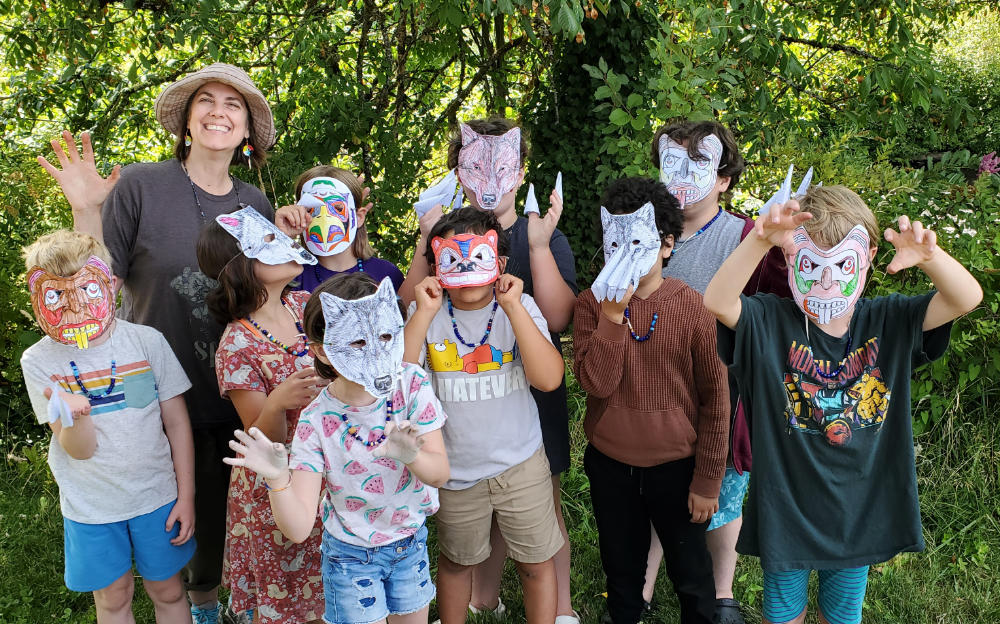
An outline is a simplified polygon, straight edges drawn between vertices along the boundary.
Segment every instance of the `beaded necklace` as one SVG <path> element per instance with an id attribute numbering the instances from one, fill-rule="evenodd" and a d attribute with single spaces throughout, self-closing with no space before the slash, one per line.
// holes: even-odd
<path id="1" fill-rule="evenodd" d="M 320 270 L 320 266 L 317 262 L 317 264 L 313 265 L 313 270 L 314 274 L 317 284 L 321 283 L 325 280 L 321 275 Z M 358 258 L 356 264 L 358 272 L 364 272 L 364 266 L 362 258 Z M 339 273 L 335 271 L 331 273 Z"/>
<path id="2" fill-rule="evenodd" d="M 450 296 L 446 296 L 445 300 L 447 304 L 448 313 L 451 321 L 454 335 L 461 343 L 470 348 L 474 349 L 486 343 L 491 332 L 498 305 L 494 290 L 492 311 L 484 334 L 478 344 L 468 343 L 459 332 L 453 310 L 453 305 Z"/>
<path id="3" fill-rule="evenodd" d="M 337 413 L 343 423 L 347 426 L 347 433 L 359 442 L 370 448 L 380 445 L 386 438 L 384 427 L 381 434 L 374 440 L 368 440 L 359 435 L 360 425 L 356 425 L 350 422 L 345 411 Z M 390 399 L 386 399 L 386 411 L 385 424 L 388 424 L 391 420 L 393 408 L 393 401 Z"/>
<path id="4" fill-rule="evenodd" d="M 848 330 L 848 338 L 843 357 L 840 361 L 839 365 L 832 373 L 825 373 L 819 368 L 819 363 L 814 356 L 809 337 L 809 321 L 807 317 L 805 320 L 806 328 L 806 345 L 810 358 L 813 362 L 814 366 L 814 372 L 819 376 L 825 379 L 833 379 L 839 376 L 847 364 L 852 345 L 852 333 Z"/>
<path id="5" fill-rule="evenodd" d="M 671 253 L 671 255 L 675 254 L 685 244 L 696 238 L 707 230 L 723 213 L 723 209 L 720 207 L 716 215 L 707 223 L 703 226 L 693 235 L 683 241 L 676 241 Z"/>
<path id="6" fill-rule="evenodd" d="M 269 341 L 288 353 L 297 357 L 302 357 L 308 353 L 305 334 L 303 327 L 297 316 L 288 303 L 287 299 L 282 298 L 282 304 L 285 309 L 293 318 L 298 333 L 296 343 L 297 344 L 301 341 L 303 345 L 302 349 L 297 349 L 293 346 L 287 345 L 277 339 L 248 315 L 245 319 Z"/>
<path id="7" fill-rule="evenodd" d="M 204 223 L 207 218 L 199 199 L 193 182 L 189 174 L 185 164 L 180 162 L 182 169 L 189 182 L 195 202 L 199 211 L 202 223 Z M 235 179 L 230 173 L 229 175 L 232 185 L 236 195 L 236 199 L 238 207 L 241 208 L 245 207 L 241 201 Z"/>
<path id="8" fill-rule="evenodd" d="M 71 360 L 70 363 L 75 380 L 83 394 L 92 400 L 103 398 L 111 394 L 115 387 L 116 381 L 116 362 L 112 358 L 111 365 L 111 373 L 109 386 L 103 393 L 97 394 L 90 392 L 86 387 L 81 377 L 76 362 Z"/>
<path id="9" fill-rule="evenodd" d="M 627 306 L 624 312 L 624 317 L 632 338 L 639 342 L 647 341 L 652 335 L 655 329 L 655 327 L 659 314 L 654 312 L 649 329 L 646 335 L 641 337 L 635 333 L 630 320 L 630 314 Z"/>

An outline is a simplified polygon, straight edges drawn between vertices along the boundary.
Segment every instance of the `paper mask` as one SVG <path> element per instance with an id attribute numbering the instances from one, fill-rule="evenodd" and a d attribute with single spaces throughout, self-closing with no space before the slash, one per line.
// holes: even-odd
<path id="1" fill-rule="evenodd" d="M 237 239 L 244 255 L 270 265 L 277 265 L 292 261 L 302 264 L 317 264 L 316 257 L 282 232 L 272 223 L 251 207 L 248 206 L 234 212 L 217 216 L 216 221 L 230 234 Z"/>
<path id="2" fill-rule="evenodd" d="M 335 255 L 347 250 L 355 240 L 358 222 L 353 194 L 343 181 L 329 177 L 312 178 L 304 184 L 297 204 L 310 209 L 312 218 L 304 236 L 306 249 L 318 256 L 328 256 Z"/>
<path id="3" fill-rule="evenodd" d="M 690 159 L 687 148 L 674 141 L 664 133 L 659 140 L 660 168 L 660 179 L 679 202 L 682 209 L 686 205 L 700 201 L 709 195 L 715 186 L 718 178 L 718 169 L 723 150 L 721 140 L 713 134 L 707 136 L 698 143 L 698 152 L 705 157 L 702 161 Z"/>
<path id="4" fill-rule="evenodd" d="M 463 185 L 476 196 L 480 208 L 488 210 L 496 209 L 502 196 L 514 189 L 517 183 L 521 165 L 520 156 L 521 129 L 516 127 L 499 136 L 478 134 L 466 124 L 460 124 L 462 147 L 459 153 L 458 164 L 458 176 Z"/>
<path id="5" fill-rule="evenodd" d="M 72 275 L 65 277 L 54 275 L 37 266 L 28 271 L 27 278 L 32 306 L 35 317 L 41 330 L 55 341 L 82 349 L 88 348 L 91 341 L 103 334 L 112 323 L 115 310 L 115 296 L 112 286 L 112 271 L 106 263 L 96 256 L 90 256 L 82 268 Z"/>
<path id="6" fill-rule="evenodd" d="M 782 185 L 777 192 L 768 199 L 759 211 L 759 215 L 763 215 L 767 214 L 772 206 L 784 203 L 793 198 L 799 199 L 806 194 L 811 185 L 811 181 L 813 176 L 813 167 L 809 168 L 794 195 L 791 194 L 791 182 L 794 169 L 794 165 L 790 165 L 787 175 Z M 822 186 L 821 182 L 816 186 Z"/>
<path id="7" fill-rule="evenodd" d="M 791 246 L 794 258 L 789 275 L 789 282 L 793 298 L 798 306 L 817 323 L 824 324 L 845 314 L 853 308 L 864 288 L 869 262 L 870 237 L 864 227 L 856 224 L 843 240 L 829 250 L 819 249 L 802 226 L 793 231 Z"/>
<path id="8" fill-rule="evenodd" d="M 402 361 L 404 352 L 403 319 L 398 306 L 396 294 L 390 279 L 385 277 L 374 294 L 355 300 L 346 300 L 321 291 L 320 298 L 325 324 L 323 350 L 336 372 L 351 381 L 362 385 L 369 394 L 378 397 L 390 396 L 403 369 Z"/>
<path id="9" fill-rule="evenodd" d="M 418 217 L 421 217 L 436 205 L 449 206 L 453 210 L 462 207 L 463 193 L 462 188 L 458 183 L 454 168 L 441 180 L 420 194 L 418 201 L 412 205 Z"/>
<path id="10" fill-rule="evenodd" d="M 540 215 L 540 212 L 538 202 L 534 192 L 533 184 L 529 184 L 524 210 L 524 214 L 527 215 L 532 213 Z M 555 191 L 559 196 L 561 201 L 563 199 L 562 184 L 562 176 L 561 172 L 558 172 L 555 185 Z"/>
<path id="11" fill-rule="evenodd" d="M 497 247 L 498 237 L 496 231 L 490 230 L 483 235 L 468 233 L 455 235 L 447 239 L 436 237 L 430 242 L 435 255 L 436 265 L 436 274 L 443 288 L 458 288 L 480 286 L 491 284 L 499 277 L 499 267 Z"/>
<path id="12" fill-rule="evenodd" d="M 598 301 L 607 300 L 621 301 L 630 287 L 637 288 L 639 281 L 654 265 L 659 257 L 661 242 L 655 222 L 654 209 L 652 203 L 647 203 L 633 213 L 612 216 L 602 205 L 600 213 L 603 231 L 605 265 L 592 284 L 592 291 Z"/>

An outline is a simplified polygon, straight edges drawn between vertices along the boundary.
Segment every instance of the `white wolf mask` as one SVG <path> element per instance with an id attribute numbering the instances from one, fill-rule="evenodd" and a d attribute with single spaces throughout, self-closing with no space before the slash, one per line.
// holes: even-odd
<path id="1" fill-rule="evenodd" d="M 256 259 L 265 264 L 276 265 L 292 261 L 302 264 L 315 265 L 318 261 L 315 256 L 285 234 L 252 207 L 248 206 L 234 212 L 217 216 L 216 221 L 231 235 L 238 240 L 242 251 L 246 257 Z"/>
<path id="2" fill-rule="evenodd" d="M 335 370 L 347 379 L 363 386 L 368 393 L 376 397 L 390 396 L 402 371 L 402 362 L 404 351 L 403 320 L 391 280 L 385 277 L 374 294 L 354 300 L 346 300 L 321 291 L 320 297 L 325 323 L 323 350 Z"/>
<path id="3" fill-rule="evenodd" d="M 640 279 L 653 267 L 658 258 L 661 242 L 655 222 L 653 203 L 646 202 L 639 210 L 629 214 L 613 215 L 602 206 L 600 212 L 603 231 L 605 266 L 591 285 L 592 291 L 598 301 L 607 300 L 621 301 L 630 287 L 637 288 Z"/>

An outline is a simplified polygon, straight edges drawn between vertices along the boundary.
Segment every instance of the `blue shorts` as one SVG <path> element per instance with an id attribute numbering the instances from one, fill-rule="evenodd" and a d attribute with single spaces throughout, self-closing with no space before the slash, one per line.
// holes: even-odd
<path id="1" fill-rule="evenodd" d="M 435 596 L 435 587 L 431 580 L 426 542 L 428 528 L 424 526 L 412 536 L 380 546 L 367 548 L 353 545 L 337 540 L 324 529 L 322 544 L 322 573 L 326 606 L 323 620 L 329 624 L 368 624 L 385 619 L 389 615 L 401 615 L 416 612 L 427 606 Z"/>
<path id="2" fill-rule="evenodd" d="M 818 598 L 820 611 L 830 624 L 860 624 L 862 620 L 862 607 L 867 585 L 869 567 L 832 570 L 818 570 L 819 586 Z M 781 624 L 794 619 L 807 607 L 807 589 L 810 570 L 795 570 L 772 572 L 764 570 L 763 615 L 769 621 L 775 624 Z"/>
<path id="3" fill-rule="evenodd" d="M 744 471 L 742 475 L 738 474 L 734 467 L 727 467 L 722 483 L 719 498 L 719 509 L 711 519 L 707 531 L 711 531 L 721 527 L 741 517 L 750 474 L 749 471 Z"/>
<path id="4" fill-rule="evenodd" d="M 192 538 L 178 547 L 169 542 L 179 534 L 180 524 L 176 522 L 170 532 L 165 531 L 166 521 L 176 501 L 175 500 L 151 512 L 126 520 L 104 524 L 83 524 L 64 518 L 65 584 L 71 591 L 90 592 L 106 588 L 132 568 L 133 555 L 137 570 L 143 578 L 153 581 L 166 580 L 178 573 L 194 554 L 196 541 Z"/>

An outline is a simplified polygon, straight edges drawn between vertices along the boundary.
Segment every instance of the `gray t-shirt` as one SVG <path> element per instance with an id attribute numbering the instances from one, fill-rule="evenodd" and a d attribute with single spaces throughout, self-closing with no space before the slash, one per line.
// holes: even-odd
<path id="1" fill-rule="evenodd" d="M 502 308 L 498 307 L 487 342 L 473 349 L 456 338 L 446 303 L 432 321 L 428 330 L 423 364 L 430 376 L 433 387 L 448 417 L 442 430 L 450 465 L 450 480 L 442 487 L 452 490 L 465 489 L 484 479 L 492 478 L 528 459 L 540 448 L 542 441 L 537 407 L 529 389 L 513 329 Z M 478 310 L 453 310 L 458 331 L 466 343 L 478 344 L 485 332 L 493 307 L 492 303 Z M 547 323 L 531 296 L 522 293 L 521 302 L 530 314 L 540 332 L 548 339 Z M 410 305 L 410 314 L 415 310 L 415 304 Z"/>
<path id="2" fill-rule="evenodd" d="M 93 397 L 90 401 L 97 443 L 94 453 L 89 459 L 78 460 L 69 456 L 54 436 L 50 444 L 48 462 L 59 488 L 63 516 L 79 523 L 100 524 L 123 521 L 155 510 L 177 498 L 177 487 L 170 446 L 163 429 L 159 404 L 188 390 L 191 384 L 161 333 L 151 328 L 118 319 L 110 330 L 112 334 L 105 342 L 84 350 L 57 342 L 46 336 L 22 353 L 21 365 L 32 406 L 39 423 L 48 423 L 44 389 L 56 384 L 65 392 L 84 394 L 80 382 Z M 80 375 L 77 380 L 70 362 L 75 362 Z M 114 387 L 108 392 L 114 366 Z"/>
<path id="3" fill-rule="evenodd" d="M 120 180 L 106 201 L 102 213 L 104 240 L 112 255 L 114 273 L 125 282 L 119 318 L 153 327 L 163 333 L 191 381 L 193 390 L 185 395 L 192 426 L 235 425 L 239 422 L 231 403 L 220 397 L 214 368 L 215 352 L 224 327 L 212 320 L 204 300 L 216 283 L 200 272 L 196 256 L 196 244 L 202 225 L 217 216 L 237 209 L 240 203 L 252 206 L 269 219 L 273 218 L 272 206 L 260 190 L 239 180 L 229 194 L 216 196 L 197 189 L 197 197 L 206 216 L 202 218 L 189 181 L 177 159 L 154 163 L 137 163 L 123 169 Z"/>
<path id="4" fill-rule="evenodd" d="M 663 269 L 663 276 L 679 279 L 697 291 L 703 294 L 713 276 L 724 261 L 735 249 L 739 244 L 745 222 L 724 210 L 716 221 L 699 235 L 677 241 L 674 254 L 670 259 L 667 267 Z"/>

